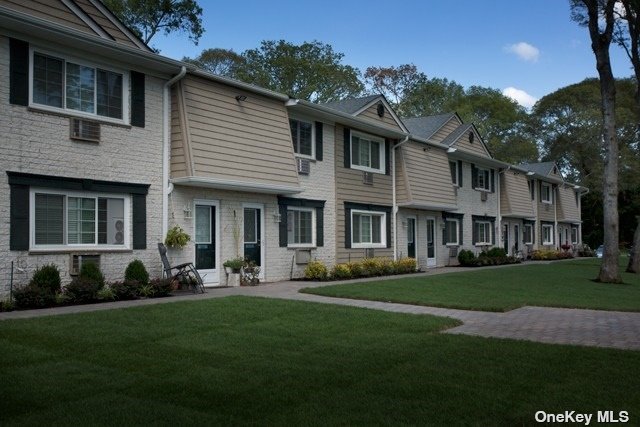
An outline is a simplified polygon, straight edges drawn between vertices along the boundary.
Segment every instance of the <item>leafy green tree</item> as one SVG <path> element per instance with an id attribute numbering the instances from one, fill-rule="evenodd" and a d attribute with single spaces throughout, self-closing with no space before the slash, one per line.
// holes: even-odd
<path id="1" fill-rule="evenodd" d="M 451 111 L 457 105 L 461 105 L 461 100 L 465 95 L 464 87 L 456 82 L 445 78 L 431 78 L 420 82 L 413 87 L 407 94 L 403 102 L 403 109 L 405 117 L 417 117 L 440 114 Z"/>
<path id="2" fill-rule="evenodd" d="M 372 66 L 367 68 L 364 74 L 365 85 L 369 87 L 369 93 L 383 94 L 391 104 L 397 112 L 404 116 L 407 112 L 405 110 L 405 102 L 409 94 L 416 89 L 417 86 L 427 81 L 427 76 L 423 73 L 418 71 L 414 64 L 402 64 L 397 67 L 393 66 L 386 67 L 376 66 Z"/>
<path id="3" fill-rule="evenodd" d="M 199 39 L 205 30 L 202 24 L 202 9 L 195 0 L 104 0 L 105 5 L 128 27 L 138 35 L 146 45 L 155 35 L 163 31 L 165 35 L 176 32 L 185 32 L 192 42 L 197 45 Z"/>
<path id="4" fill-rule="evenodd" d="M 214 74 L 222 76 L 234 78 L 236 75 L 238 68 L 244 65 L 244 58 L 232 50 L 217 48 L 204 49 L 197 58 L 192 58 L 184 57 L 183 61 L 193 64 L 202 69 Z"/>
<path id="5" fill-rule="evenodd" d="M 331 45 L 322 43 L 318 41 L 305 42 L 300 45 L 296 45 L 282 40 L 277 41 L 262 41 L 259 48 L 246 50 L 242 53 L 243 63 L 237 67 L 234 77 L 240 80 L 287 94 L 293 97 L 308 100 L 314 102 L 326 102 L 340 100 L 350 96 L 357 96 L 361 94 L 364 88 L 359 78 L 360 74 L 357 68 L 341 63 L 344 54 L 335 52 Z"/>

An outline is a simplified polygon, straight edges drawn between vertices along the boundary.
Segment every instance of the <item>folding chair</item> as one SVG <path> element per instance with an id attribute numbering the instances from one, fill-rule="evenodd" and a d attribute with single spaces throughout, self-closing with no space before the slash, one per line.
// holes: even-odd
<path id="1" fill-rule="evenodd" d="M 167 257 L 167 249 L 163 243 L 158 243 L 158 248 L 163 266 L 163 275 L 167 278 L 177 279 L 182 283 L 186 283 L 192 288 L 195 294 L 198 290 L 202 293 L 206 293 L 202 278 L 195 267 L 193 263 L 190 262 L 172 266 L 170 264 Z"/>

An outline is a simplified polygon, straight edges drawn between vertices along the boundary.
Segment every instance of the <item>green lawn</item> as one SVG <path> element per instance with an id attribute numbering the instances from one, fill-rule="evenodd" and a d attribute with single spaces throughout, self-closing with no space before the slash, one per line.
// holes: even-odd
<path id="1" fill-rule="evenodd" d="M 595 259 L 564 261 L 546 265 L 538 264 L 490 269 L 470 269 L 466 272 L 339 285 L 304 289 L 303 292 L 335 297 L 385 301 L 421 305 L 487 311 L 506 311 L 526 305 L 630 311 L 640 311 L 640 275 L 622 273 L 625 284 L 607 284 L 597 283 L 592 280 L 597 276 L 601 260 Z"/>
<path id="2" fill-rule="evenodd" d="M 451 319 L 391 313 L 347 307 L 243 297 L 234 297 L 91 313 L 0 322 L 0 425 L 223 425 L 246 424 L 269 425 L 391 425 L 422 424 L 451 425 L 534 425 L 535 411 L 560 412 L 566 410 L 594 413 L 598 410 L 629 411 L 632 425 L 639 421 L 640 401 L 637 391 L 637 369 L 640 364 L 640 352 L 541 344 L 436 333 L 457 323 Z"/>

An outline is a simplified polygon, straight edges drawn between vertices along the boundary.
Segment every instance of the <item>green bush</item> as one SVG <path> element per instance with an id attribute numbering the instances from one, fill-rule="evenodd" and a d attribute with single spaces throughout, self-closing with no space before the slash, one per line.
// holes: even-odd
<path id="1" fill-rule="evenodd" d="M 231 269 L 233 273 L 239 273 L 242 268 L 245 264 L 245 260 L 241 257 L 237 257 L 229 260 L 226 260 L 223 264 L 224 267 Z"/>
<path id="2" fill-rule="evenodd" d="M 363 276 L 379 276 L 383 274 L 383 262 L 378 258 L 366 258 L 361 261 L 362 269 Z"/>
<path id="3" fill-rule="evenodd" d="M 29 285 L 48 290 L 53 294 L 61 290 L 61 284 L 60 273 L 57 266 L 53 264 L 47 264 L 36 269 L 30 281 Z"/>
<path id="4" fill-rule="evenodd" d="M 138 298 L 139 294 L 139 290 L 141 286 L 138 281 L 124 281 L 122 282 L 113 282 L 108 286 L 113 290 L 116 300 L 130 300 Z"/>
<path id="5" fill-rule="evenodd" d="M 139 295 L 144 298 L 150 298 L 154 296 L 154 288 L 149 284 L 144 284 L 146 285 L 141 285 L 139 289 Z"/>
<path id="6" fill-rule="evenodd" d="M 95 285 L 99 285 L 99 289 L 103 287 L 105 283 L 104 275 L 102 273 L 100 269 L 95 263 L 91 262 L 83 262 L 81 268 L 80 273 L 78 278 L 83 279 L 88 282 L 94 283 Z"/>
<path id="7" fill-rule="evenodd" d="M 336 264 L 332 270 L 331 275 L 333 279 L 340 280 L 344 280 L 349 279 L 352 277 L 352 273 L 349 264 Z"/>
<path id="8" fill-rule="evenodd" d="M 13 292 L 13 297 L 15 301 L 15 307 L 22 309 L 42 308 L 54 306 L 56 302 L 55 298 L 55 294 L 51 292 L 48 288 L 42 288 L 32 285 L 28 285 L 23 287 L 15 289 Z"/>
<path id="9" fill-rule="evenodd" d="M 405 257 L 406 258 L 401 258 L 394 262 L 396 268 L 394 269 L 396 274 L 403 274 L 412 273 L 417 270 L 417 262 L 415 258 Z"/>
<path id="10" fill-rule="evenodd" d="M 363 277 L 364 275 L 363 267 L 361 263 L 356 261 L 357 262 L 351 262 L 347 263 L 348 268 L 351 273 L 351 277 L 354 278 Z"/>
<path id="11" fill-rule="evenodd" d="M 116 299 L 116 296 L 114 290 L 109 286 L 105 286 L 97 292 L 97 299 L 103 301 L 112 301 Z"/>
<path id="12" fill-rule="evenodd" d="M 75 304 L 89 303 L 97 300 L 99 291 L 104 287 L 104 281 L 100 282 L 100 281 L 91 279 L 85 276 L 80 276 L 71 281 L 68 285 L 65 286 L 65 294 L 69 297 L 69 301 Z M 92 264 L 85 264 L 88 265 L 96 265 Z"/>
<path id="13" fill-rule="evenodd" d="M 461 266 L 468 266 L 475 265 L 476 257 L 474 253 L 472 251 L 468 250 L 461 250 L 458 255 L 458 260 Z"/>
<path id="14" fill-rule="evenodd" d="M 176 248 L 180 249 L 184 248 L 191 239 L 191 238 L 181 227 L 177 225 L 168 230 L 165 240 L 165 245 L 170 248 Z"/>
<path id="15" fill-rule="evenodd" d="M 0 301 L 0 312 L 4 312 L 13 311 L 15 308 L 15 304 L 12 300 L 6 299 L 7 300 Z"/>
<path id="16" fill-rule="evenodd" d="M 306 267 L 304 272 L 305 278 L 313 280 L 326 280 L 328 277 L 328 270 L 325 264 L 321 261 L 317 260 L 313 260 L 308 263 Z"/>
<path id="17" fill-rule="evenodd" d="M 154 279 L 149 282 L 149 286 L 153 289 L 153 297 L 164 297 L 169 296 L 174 289 L 174 284 L 172 279 L 168 278 L 162 278 L 158 279 Z"/>
<path id="18" fill-rule="evenodd" d="M 125 281 L 136 281 L 144 285 L 149 283 L 149 275 L 142 261 L 135 259 L 129 263 L 125 271 Z"/>
<path id="19" fill-rule="evenodd" d="M 494 247 L 490 249 L 486 252 L 486 253 L 489 258 L 504 258 L 507 256 L 506 251 L 502 248 L 498 247 Z"/>

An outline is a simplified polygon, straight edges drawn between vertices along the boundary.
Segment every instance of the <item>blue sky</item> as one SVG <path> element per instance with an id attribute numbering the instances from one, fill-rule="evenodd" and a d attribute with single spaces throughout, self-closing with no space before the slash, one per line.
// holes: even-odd
<path id="1" fill-rule="evenodd" d="M 203 49 L 215 47 L 230 49 L 238 52 L 259 46 L 261 40 L 285 40 L 298 44 L 304 41 L 318 40 L 332 45 L 335 51 L 344 53 L 344 63 L 358 67 L 362 72 L 368 65 L 385 66 L 413 63 L 430 77 L 445 77 L 466 86 L 477 85 L 493 87 L 507 92 L 527 106 L 537 99 L 559 88 L 597 75 L 594 56 L 591 50 L 588 31 L 571 21 L 568 0 L 527 0 L 387 1 L 373 0 L 365 1 L 329 0 L 312 2 L 283 0 L 260 1 L 254 0 L 227 2 L 200 0 L 206 32 L 195 47 L 185 35 L 157 36 L 150 43 L 164 55 L 178 59 L 197 56 Z M 619 47 L 611 46 L 615 77 L 631 76 L 629 61 Z"/>

